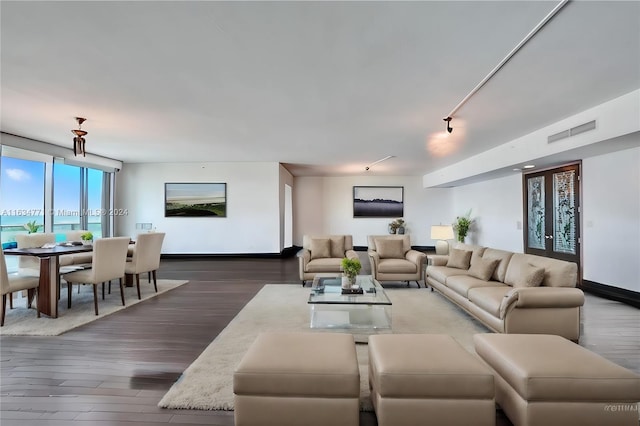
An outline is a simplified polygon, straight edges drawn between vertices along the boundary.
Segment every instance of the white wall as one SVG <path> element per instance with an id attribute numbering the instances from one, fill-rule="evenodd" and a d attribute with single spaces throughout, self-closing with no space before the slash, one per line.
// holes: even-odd
<path id="1" fill-rule="evenodd" d="M 453 188 L 453 217 L 466 214 L 471 208 L 471 216 L 475 221 L 467 237 L 466 242 L 510 251 L 523 252 L 523 240 L 522 225 L 523 216 L 522 187 L 522 174 L 514 172 L 512 176 L 505 177 Z"/>
<path id="2" fill-rule="evenodd" d="M 640 292 L 640 147 L 585 159 L 582 164 L 582 206 L 584 279 Z"/>
<path id="3" fill-rule="evenodd" d="M 210 162 L 206 163 L 176 163 L 126 164 L 117 175 L 116 208 L 128 209 L 128 215 L 116 219 L 116 234 L 134 236 L 139 232 L 135 228 L 135 223 L 151 223 L 158 231 L 166 232 L 163 253 L 172 254 L 194 254 L 279 253 L 281 237 L 280 217 L 280 172 L 278 163 L 266 162 Z M 164 184 L 168 182 L 219 182 L 227 184 L 227 218 L 164 218 Z"/>
<path id="4" fill-rule="evenodd" d="M 352 234 L 356 246 L 367 246 L 367 235 L 387 234 L 387 226 L 394 218 L 353 218 L 353 186 L 404 186 L 404 218 L 407 223 L 407 231 L 411 236 L 412 245 L 435 245 L 434 241 L 430 239 L 430 225 L 452 222 L 450 189 L 444 188 L 422 189 L 422 178 L 418 176 L 355 176 L 353 177 L 295 177 L 294 196 L 294 243 L 301 246 L 303 234 Z"/>

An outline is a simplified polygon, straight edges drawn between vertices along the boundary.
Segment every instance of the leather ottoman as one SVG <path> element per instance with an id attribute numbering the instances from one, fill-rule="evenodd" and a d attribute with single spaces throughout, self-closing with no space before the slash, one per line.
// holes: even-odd
<path id="1" fill-rule="evenodd" d="M 442 426 L 450 425 L 469 426 L 495 425 L 494 380 L 492 372 L 478 359 L 466 350 L 449 335 L 397 334 L 395 335 L 375 335 L 369 337 L 369 383 L 371 390 L 371 396 L 379 426 L 437 425 Z"/>
<path id="2" fill-rule="evenodd" d="M 234 373 L 235 426 L 259 425 L 264 426 L 297 426 L 301 425 L 316 426 L 336 425 L 343 426 L 357 426 L 359 422 L 359 406 L 360 380 L 354 338 L 351 334 L 302 332 L 304 333 L 263 333 L 258 336 L 242 359 Z"/>
<path id="3" fill-rule="evenodd" d="M 638 426 L 638 411 L 636 403 L 640 398 L 640 377 L 628 370 L 562 337 L 553 335 L 509 334 L 480 334 L 474 336 L 476 352 L 496 373 L 496 401 L 515 426 L 549 426 L 558 425 L 603 426 Z"/>

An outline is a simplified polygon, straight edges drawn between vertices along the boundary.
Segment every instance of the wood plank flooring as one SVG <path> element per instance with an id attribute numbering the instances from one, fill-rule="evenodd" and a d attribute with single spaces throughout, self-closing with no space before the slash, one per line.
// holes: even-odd
<path id="1" fill-rule="evenodd" d="M 265 283 L 299 283 L 296 258 L 272 259 L 222 258 L 218 259 L 164 259 L 157 277 L 168 279 L 190 279 L 188 284 L 57 337 L 36 337 L 4 336 L 0 337 L 0 421 L 3 426 L 56 425 L 118 425 L 133 426 L 206 424 L 233 426 L 233 412 L 159 409 L 156 404 L 181 374 Z M 640 373 L 640 310 L 615 302 L 588 296 L 583 315 L 584 336 L 581 344 L 626 367 Z M 376 426 L 375 415 L 363 412 L 360 425 Z M 499 412 L 497 425 L 506 426 L 511 423 Z"/>

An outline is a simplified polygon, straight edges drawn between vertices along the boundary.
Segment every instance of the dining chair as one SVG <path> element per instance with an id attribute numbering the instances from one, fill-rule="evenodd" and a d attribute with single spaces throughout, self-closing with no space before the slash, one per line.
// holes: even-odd
<path id="1" fill-rule="evenodd" d="M 68 308 L 71 308 L 72 284 L 92 284 L 93 288 L 95 315 L 98 315 L 98 308 L 97 285 L 103 284 L 102 296 L 104 300 L 104 283 L 109 282 L 114 279 L 119 279 L 122 304 L 125 305 L 124 290 L 123 285 L 124 281 L 126 257 L 129 240 L 129 237 L 117 237 L 113 238 L 103 238 L 95 240 L 93 244 L 92 261 L 92 268 L 68 273 L 62 275 L 67 283 L 68 295 Z"/>
<path id="2" fill-rule="evenodd" d="M 139 234 L 135 244 L 132 258 L 126 262 L 125 269 L 125 273 L 129 275 L 134 275 L 137 288 L 138 299 L 141 299 L 140 286 L 140 274 L 146 272 L 152 274 L 155 292 L 157 293 L 157 283 L 156 272 L 159 267 L 161 254 L 161 250 L 165 233 L 152 232 L 148 233 Z"/>
<path id="3" fill-rule="evenodd" d="M 31 297 L 34 291 L 36 298 L 38 294 L 39 276 L 26 275 L 17 273 L 8 274 L 4 253 L 0 249 L 0 288 L 2 296 L 2 304 L 0 326 L 4 325 L 7 298 L 7 294 L 12 298 L 12 292 L 25 290 L 29 290 L 28 299 L 28 308 L 31 308 L 33 298 Z M 40 312 L 36 303 L 37 318 L 40 318 Z"/>

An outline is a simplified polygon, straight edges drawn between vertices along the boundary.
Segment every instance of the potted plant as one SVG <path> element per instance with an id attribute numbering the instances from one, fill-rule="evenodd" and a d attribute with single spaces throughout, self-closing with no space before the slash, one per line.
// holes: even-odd
<path id="1" fill-rule="evenodd" d="M 342 280 L 342 288 L 349 288 L 355 284 L 357 275 L 360 271 L 362 266 L 360 260 L 356 258 L 351 259 L 349 258 L 343 258 L 341 264 L 345 279 Z"/>
<path id="2" fill-rule="evenodd" d="M 29 234 L 33 233 L 37 233 L 38 230 L 41 225 L 37 225 L 35 219 L 34 221 L 28 222 L 24 225 L 24 227 L 28 232 Z"/>
<path id="3" fill-rule="evenodd" d="M 405 222 L 402 218 L 398 218 L 393 221 L 389 224 L 389 233 L 392 234 L 404 234 L 405 232 Z"/>
<path id="4" fill-rule="evenodd" d="M 82 239 L 84 244 L 87 245 L 91 245 L 93 240 L 93 235 L 91 232 L 87 231 L 81 235 L 81 239 Z"/>
<path id="5" fill-rule="evenodd" d="M 471 209 L 463 216 L 458 216 L 453 224 L 453 228 L 457 235 L 457 241 L 464 243 L 466 237 L 473 221 L 470 217 Z"/>

